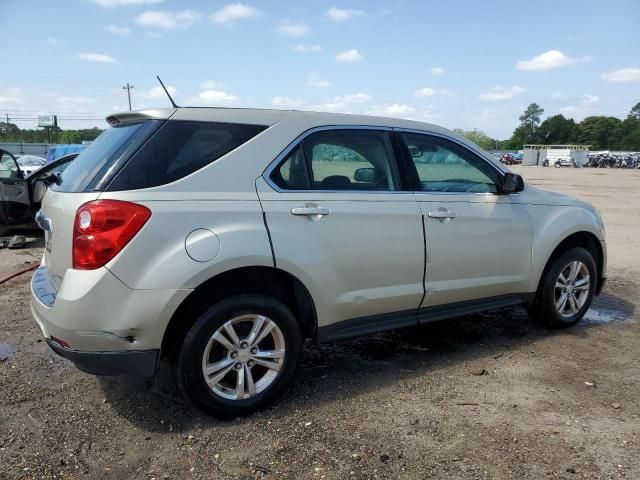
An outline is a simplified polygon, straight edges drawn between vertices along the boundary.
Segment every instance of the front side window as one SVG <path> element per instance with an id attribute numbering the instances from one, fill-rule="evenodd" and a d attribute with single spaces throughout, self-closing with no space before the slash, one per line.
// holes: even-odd
<path id="1" fill-rule="evenodd" d="M 392 150 L 387 133 L 383 131 L 371 130 L 345 129 L 343 130 L 327 130 L 314 133 L 305 138 L 274 171 L 271 178 L 280 188 L 296 190 L 343 191 L 387 191 L 400 190 Z"/>
<path id="2" fill-rule="evenodd" d="M 486 162 L 471 152 L 453 142 L 441 138 L 423 134 L 403 133 L 401 135 L 409 151 L 412 160 L 416 168 L 422 191 L 429 192 L 472 193 L 498 193 L 499 173 Z"/>

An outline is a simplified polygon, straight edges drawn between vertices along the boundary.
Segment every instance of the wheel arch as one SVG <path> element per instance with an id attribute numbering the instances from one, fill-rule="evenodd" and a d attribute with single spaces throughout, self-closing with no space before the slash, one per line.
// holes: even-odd
<path id="1" fill-rule="evenodd" d="M 304 338 L 315 338 L 317 331 L 317 317 L 315 304 L 306 286 L 297 278 L 288 272 L 274 267 L 260 266 L 246 266 L 232 269 L 218 274 L 208 279 L 195 288 L 176 310 L 172 316 L 164 332 L 161 347 L 161 356 L 175 358 L 187 333 L 198 317 L 205 309 L 217 302 L 232 295 L 247 293 L 259 293 L 271 295 L 286 304 L 293 312 L 301 327 Z"/>
<path id="2" fill-rule="evenodd" d="M 563 253 L 572 248 L 577 247 L 585 248 L 592 256 L 596 264 L 597 276 L 596 292 L 599 293 L 603 281 L 604 265 L 605 258 L 602 244 L 597 236 L 589 231 L 582 230 L 570 234 L 558 243 L 548 257 L 544 267 L 538 279 L 536 293 L 538 292 L 546 274 L 553 262 L 557 258 Z"/>

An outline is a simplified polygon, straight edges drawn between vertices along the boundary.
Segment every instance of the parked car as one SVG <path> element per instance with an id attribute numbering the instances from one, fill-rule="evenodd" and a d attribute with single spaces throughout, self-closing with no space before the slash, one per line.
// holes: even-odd
<path id="1" fill-rule="evenodd" d="M 27 177 L 15 156 L 8 152 L 0 149 L 0 236 L 4 235 L 12 229 L 30 227 L 35 227 L 34 216 L 39 209 L 41 201 L 48 187 L 57 180 L 58 176 L 78 154 L 73 154 L 61 158 L 41 168 Z"/>
<path id="2" fill-rule="evenodd" d="M 33 155 L 21 155 L 23 156 L 16 157 L 19 167 L 23 174 L 26 179 L 32 174 L 43 167 L 46 163 L 46 159 L 44 158 Z"/>
<path id="3" fill-rule="evenodd" d="M 567 196 L 535 189 L 472 143 L 446 129 L 414 121 L 364 116 L 287 111 L 213 108 L 176 108 L 118 114 L 108 117 L 109 128 L 69 166 L 47 194 L 36 219 L 47 235 L 43 263 L 32 278 L 32 312 L 50 348 L 88 373 L 103 375 L 126 374 L 153 376 L 162 356 L 176 361 L 178 378 L 188 396 L 208 413 L 222 417 L 248 414 L 275 400 L 291 380 L 305 339 L 324 342 L 522 304 L 537 321 L 561 329 L 578 323 L 605 282 L 606 251 L 603 221 L 592 206 Z"/>

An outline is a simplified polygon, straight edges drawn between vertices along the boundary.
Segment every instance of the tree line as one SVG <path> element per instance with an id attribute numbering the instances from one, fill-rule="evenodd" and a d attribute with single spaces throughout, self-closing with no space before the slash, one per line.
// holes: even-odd
<path id="1" fill-rule="evenodd" d="M 625 119 L 607 116 L 591 116 L 577 122 L 560 114 L 554 115 L 541 122 L 541 117 L 544 112 L 543 108 L 535 103 L 530 104 L 519 118 L 520 123 L 508 140 L 499 141 L 478 130 L 466 131 L 458 128 L 455 131 L 487 150 L 521 150 L 525 144 L 571 144 L 590 145 L 592 150 L 635 151 L 640 151 L 640 101 L 630 111 Z"/>
<path id="2" fill-rule="evenodd" d="M 36 129 L 20 129 L 16 124 L 4 122 L 0 122 L 0 142 L 13 143 L 47 143 L 49 138 L 46 129 L 42 128 Z M 103 130 L 96 127 L 90 129 L 64 130 L 58 127 L 51 127 L 49 134 L 52 143 L 69 144 L 79 144 L 85 141 L 93 141 Z"/>
<path id="3" fill-rule="evenodd" d="M 573 144 L 590 145 L 592 150 L 640 151 L 640 101 L 630 111 L 625 119 L 607 116 L 591 116 L 577 122 L 560 114 L 554 115 L 541 122 L 544 109 L 536 103 L 530 104 L 519 118 L 520 123 L 509 139 L 500 141 L 489 136 L 481 130 L 469 130 L 455 129 L 454 131 L 464 136 L 486 150 L 521 150 L 525 144 Z M 46 143 L 48 139 L 46 129 L 21 129 L 13 123 L 0 122 L 0 142 L 35 143 Z M 94 140 L 103 130 L 97 128 L 73 130 L 63 130 L 58 127 L 50 129 L 52 143 L 68 144 Z"/>

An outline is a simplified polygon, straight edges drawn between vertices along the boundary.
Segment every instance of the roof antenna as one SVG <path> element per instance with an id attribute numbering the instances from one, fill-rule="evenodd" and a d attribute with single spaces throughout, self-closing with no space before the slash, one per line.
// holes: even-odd
<path id="1" fill-rule="evenodd" d="M 159 76 L 157 76 L 157 78 L 168 97 L 171 103 L 174 108 L 179 108 L 179 107 L 174 101 Z"/>

